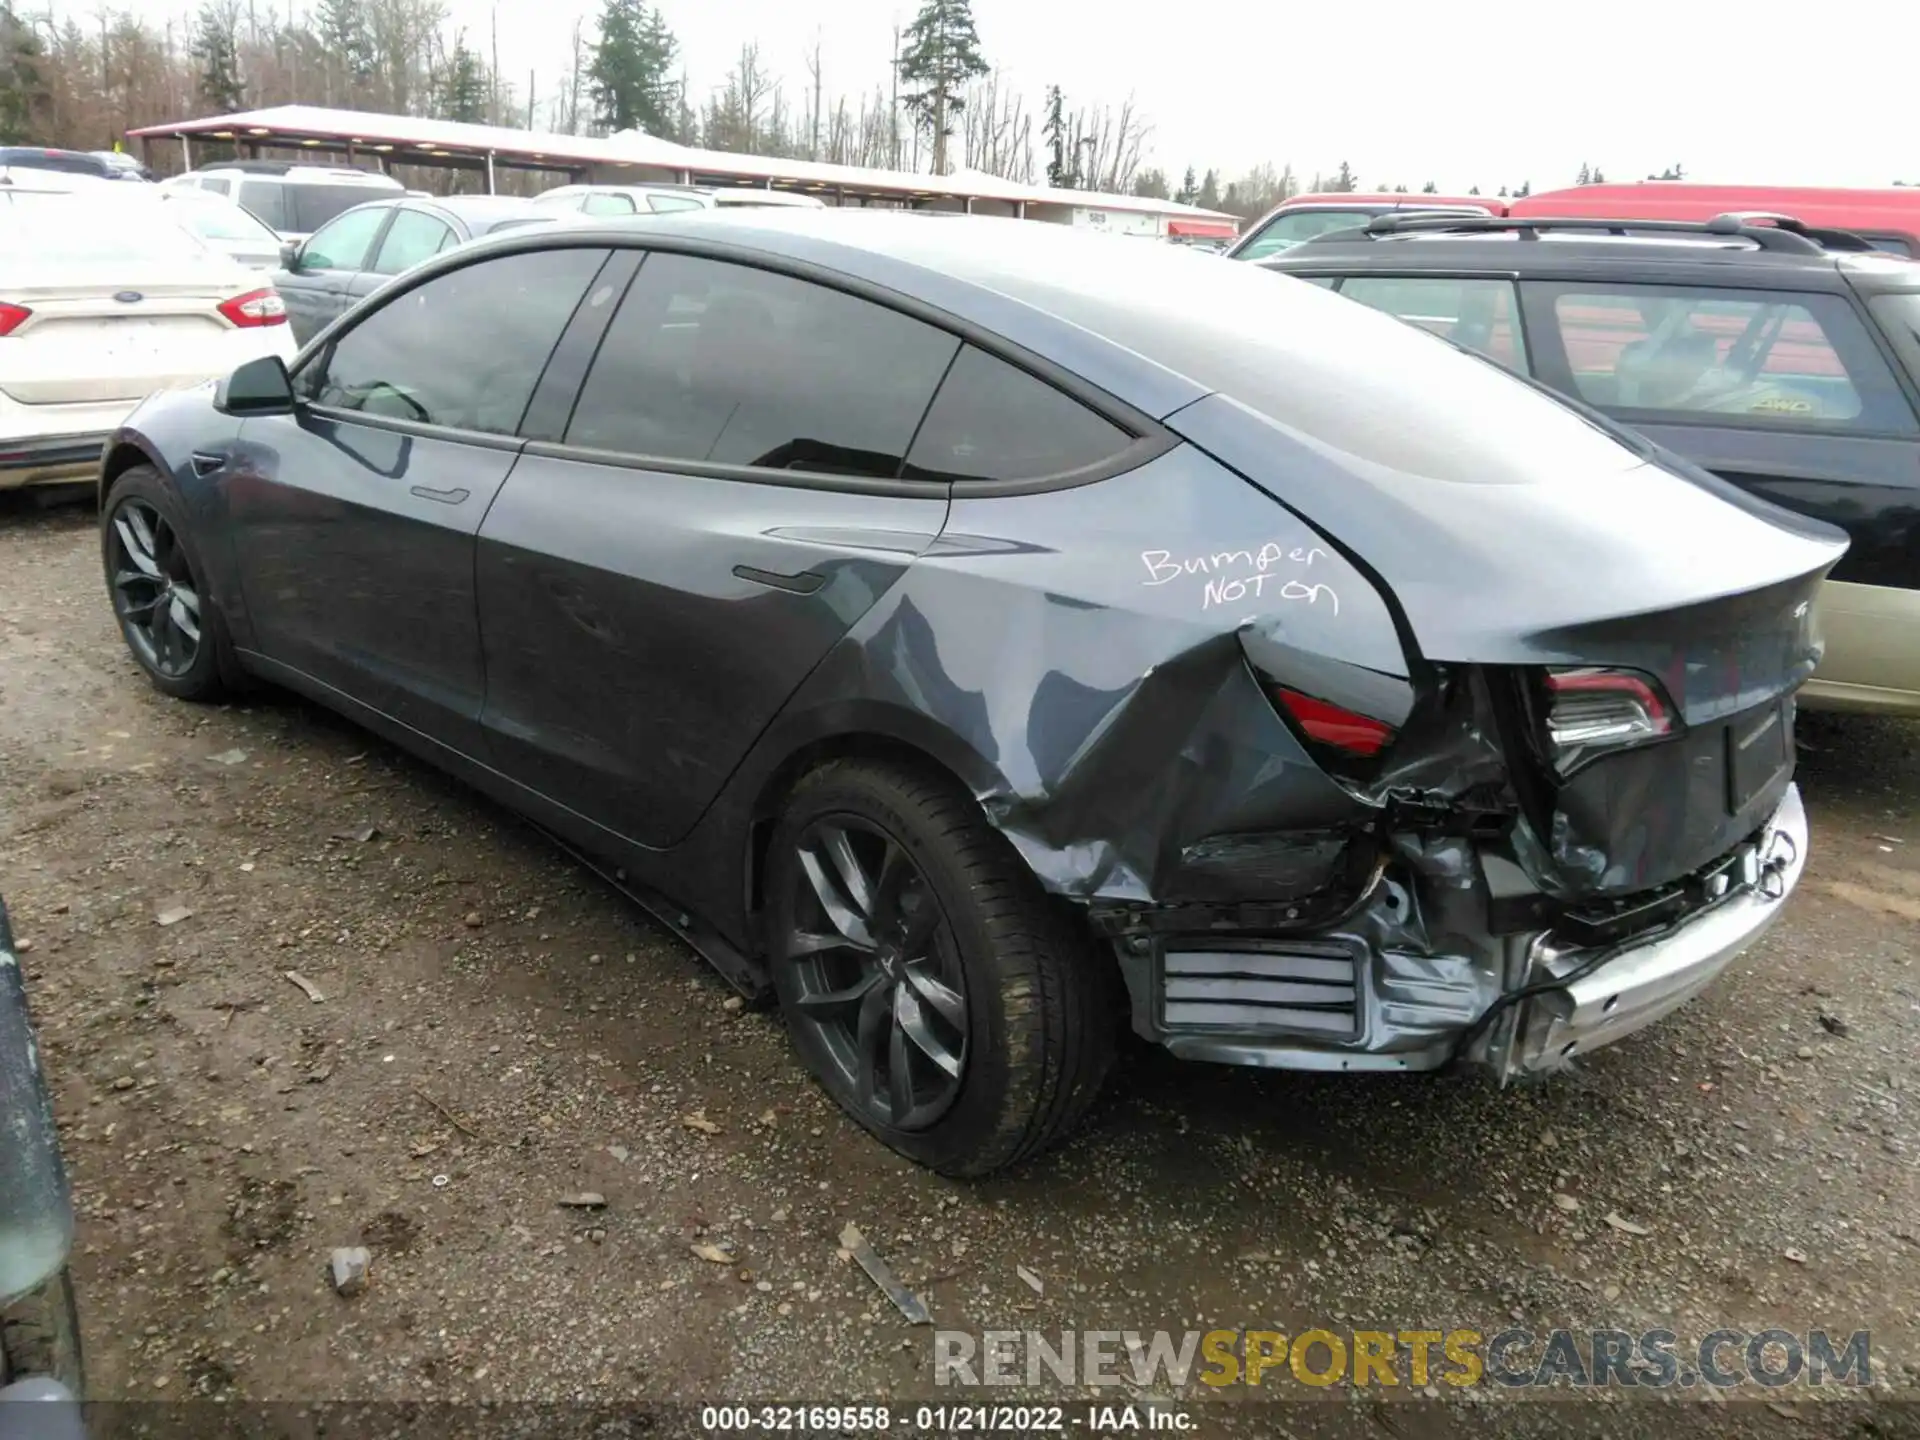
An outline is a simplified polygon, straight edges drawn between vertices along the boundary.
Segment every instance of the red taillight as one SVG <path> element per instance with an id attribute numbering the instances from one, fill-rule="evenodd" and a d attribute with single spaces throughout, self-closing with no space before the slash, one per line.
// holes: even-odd
<path id="1" fill-rule="evenodd" d="M 287 323 L 286 309 L 283 300 L 273 288 L 265 288 L 234 297 L 221 303 L 217 308 L 221 314 L 238 328 L 254 328 Z"/>
<path id="2" fill-rule="evenodd" d="M 9 335 L 31 317 L 32 312 L 28 308 L 6 302 L 0 300 L 0 338 Z"/>
<path id="3" fill-rule="evenodd" d="M 1546 671 L 1544 682 L 1548 700 L 1546 725 L 1556 764 L 1564 773 L 1593 751 L 1635 746 L 1663 738 L 1674 732 L 1675 722 L 1670 705 L 1652 680 L 1630 671 L 1593 668 Z"/>
<path id="4" fill-rule="evenodd" d="M 1395 730 L 1383 722 L 1283 686 L 1272 686 L 1273 697 L 1310 739 L 1358 757 L 1374 757 L 1394 736 Z"/>

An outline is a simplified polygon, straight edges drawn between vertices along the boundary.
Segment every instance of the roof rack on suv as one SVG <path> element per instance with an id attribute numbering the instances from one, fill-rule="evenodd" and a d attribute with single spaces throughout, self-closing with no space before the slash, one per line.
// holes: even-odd
<path id="1" fill-rule="evenodd" d="M 1310 245 L 1418 233 L 1471 234 L 1513 233 L 1521 240 L 1537 240 L 1542 231 L 1588 231 L 1618 236 L 1651 235 L 1698 235 L 1744 239 L 1763 250 L 1811 255 L 1831 250 L 1871 252 L 1873 244 L 1850 232 L 1810 228 L 1792 217 L 1758 212 L 1725 213 L 1703 222 L 1570 217 L 1542 217 L 1450 216 L 1414 213 L 1389 213 L 1375 217 L 1363 227 L 1322 233 L 1303 242 Z"/>

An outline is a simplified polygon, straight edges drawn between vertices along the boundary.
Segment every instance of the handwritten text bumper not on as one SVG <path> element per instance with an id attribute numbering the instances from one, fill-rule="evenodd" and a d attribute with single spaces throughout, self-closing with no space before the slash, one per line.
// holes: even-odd
<path id="1" fill-rule="evenodd" d="M 1201 579 L 1201 610 L 1250 601 L 1270 600 L 1328 605 L 1336 616 L 1339 610 L 1338 596 L 1330 586 L 1300 577 L 1299 572 L 1328 557 L 1318 546 L 1287 546 L 1269 540 L 1256 548 L 1236 548 L 1178 557 L 1168 550 L 1148 550 L 1140 553 L 1148 578 L 1141 583 L 1151 589 L 1189 578 Z"/>

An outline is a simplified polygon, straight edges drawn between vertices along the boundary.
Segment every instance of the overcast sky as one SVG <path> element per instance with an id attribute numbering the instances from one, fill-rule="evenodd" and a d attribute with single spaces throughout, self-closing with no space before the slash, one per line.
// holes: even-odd
<path id="1" fill-rule="evenodd" d="M 1906 41 L 1878 44 L 1857 25 L 1789 24 L 1785 6 L 1728 7 L 1713 0 L 1622 0 L 1577 10 L 1535 0 L 1440 4 L 1371 0 L 1363 5 L 1253 3 L 1124 5 L 1093 0 L 973 0 L 985 56 L 1029 93 L 1036 111 L 1044 85 L 1057 82 L 1072 102 L 1119 103 L 1130 91 L 1153 124 L 1149 161 L 1177 176 L 1188 162 L 1236 174 L 1263 160 L 1292 165 L 1303 180 L 1348 160 L 1365 185 L 1437 181 L 1444 190 L 1530 183 L 1538 190 L 1572 183 L 1582 162 L 1600 166 L 1610 179 L 1638 179 L 1678 161 L 1698 180 L 1858 185 L 1920 180 L 1909 102 L 1914 47 Z M 743 39 L 756 39 L 797 105 L 806 80 L 802 59 L 818 29 L 825 47 L 827 89 L 858 92 L 885 78 L 893 24 L 911 19 L 913 0 L 659 0 L 678 37 L 697 98 L 721 82 Z M 502 0 L 499 9 L 501 68 L 523 94 L 530 66 L 547 96 L 566 67 L 571 15 L 598 12 L 596 0 Z M 484 47 L 491 7 L 487 0 L 449 0 L 454 18 Z"/>

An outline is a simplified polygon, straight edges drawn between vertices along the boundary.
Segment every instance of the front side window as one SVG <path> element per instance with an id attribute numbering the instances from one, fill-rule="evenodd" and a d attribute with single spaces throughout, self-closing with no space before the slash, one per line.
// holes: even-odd
<path id="1" fill-rule="evenodd" d="M 584 213 L 593 216 L 608 216 L 631 215 L 636 213 L 636 208 L 631 198 L 623 194 L 599 192 L 587 194 L 582 208 Z"/>
<path id="2" fill-rule="evenodd" d="M 230 182 L 223 178 L 208 177 L 201 180 L 202 188 L 227 196 L 230 192 Z"/>
<path id="3" fill-rule="evenodd" d="M 1386 312 L 1482 354 L 1508 368 L 1523 373 L 1527 367 L 1524 345 L 1516 322 L 1517 300 L 1513 283 L 1505 280 L 1431 277 L 1366 277 L 1348 277 L 1340 287 L 1341 295 Z"/>
<path id="4" fill-rule="evenodd" d="M 357 272 L 365 269 L 370 247 L 391 211 L 388 206 L 370 206 L 341 216 L 312 235 L 301 248 L 298 267 L 304 271 L 336 270 Z"/>
<path id="5" fill-rule="evenodd" d="M 565 434 L 567 444 L 660 459 L 887 478 L 897 477 L 913 434 L 959 345 L 952 336 L 880 305 L 816 284 L 752 267 L 656 252 L 645 261 L 609 327 Z"/>
<path id="6" fill-rule="evenodd" d="M 399 209 L 381 243 L 375 262 L 370 268 L 382 275 L 398 275 L 429 258 L 449 243 L 453 236 L 452 228 L 433 216 L 419 210 Z"/>
<path id="7" fill-rule="evenodd" d="M 1815 425 L 1850 429 L 1912 432 L 1915 418 L 1858 318 L 1844 301 L 1832 296 L 1665 286 L 1563 286 L 1553 292 L 1551 311 L 1578 397 L 1602 410 L 1764 425 Z"/>
<path id="8" fill-rule="evenodd" d="M 1099 464 L 1127 449 L 1133 437 L 1075 399 L 1009 363 L 968 345 L 957 356 L 913 443 L 905 474 L 915 479 L 1024 481 L 1057 475 Z"/>
<path id="9" fill-rule="evenodd" d="M 648 195 L 649 208 L 655 213 L 664 213 L 705 208 L 700 200 L 685 196 L 658 194 Z"/>
<path id="10" fill-rule="evenodd" d="M 607 252 L 598 249 L 565 248 L 496 257 L 443 274 L 412 288 L 366 316 L 334 342 L 319 374 L 302 388 L 319 407 L 497 434 L 514 433 L 553 349 Z"/>
<path id="11" fill-rule="evenodd" d="M 1246 246 L 1233 257 L 1240 260 L 1255 260 L 1281 253 L 1315 236 L 1337 230 L 1354 228 L 1366 225 L 1378 211 L 1362 208 L 1326 210 L 1305 209 L 1283 212 L 1251 237 Z"/>

